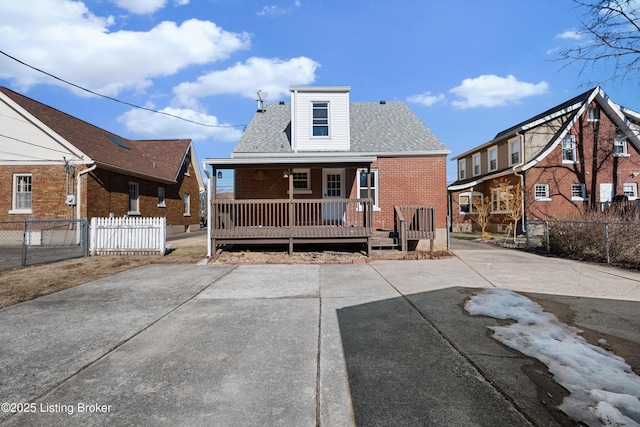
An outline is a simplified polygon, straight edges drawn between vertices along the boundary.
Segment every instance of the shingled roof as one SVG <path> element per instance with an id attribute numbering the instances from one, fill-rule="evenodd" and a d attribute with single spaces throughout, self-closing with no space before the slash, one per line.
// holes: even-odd
<path id="1" fill-rule="evenodd" d="M 402 101 L 384 102 L 350 102 L 350 151 L 357 153 L 371 153 L 379 155 L 405 153 L 428 154 L 432 152 L 445 155 L 450 151 L 431 131 Z M 266 103 L 264 111 L 256 113 L 234 149 L 234 153 L 291 153 L 291 107 L 289 103 Z"/>
<path id="2" fill-rule="evenodd" d="M 93 125 L 13 91 L 5 87 L 0 87 L 0 91 L 33 116 L 89 157 L 88 159 L 82 159 L 89 163 L 93 162 L 104 168 L 146 177 L 153 180 L 176 182 L 178 178 L 183 162 L 191 147 L 191 139 L 153 140 L 135 140 L 127 139 Z"/>

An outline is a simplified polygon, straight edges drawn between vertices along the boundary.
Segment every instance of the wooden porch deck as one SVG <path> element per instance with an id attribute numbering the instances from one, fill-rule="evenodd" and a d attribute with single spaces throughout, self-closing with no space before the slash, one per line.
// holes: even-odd
<path id="1" fill-rule="evenodd" d="M 213 199 L 212 204 L 212 222 L 210 228 L 210 236 L 214 250 L 221 244 L 288 244 L 290 255 L 293 251 L 293 245 L 297 243 L 365 243 L 370 254 L 371 237 L 373 233 L 371 211 L 372 203 L 370 199 L 270 199 L 242 200 Z"/>

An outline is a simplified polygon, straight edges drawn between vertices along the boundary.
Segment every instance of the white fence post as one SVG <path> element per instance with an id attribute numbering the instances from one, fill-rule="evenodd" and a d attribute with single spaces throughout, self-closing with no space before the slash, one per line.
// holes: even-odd
<path id="1" fill-rule="evenodd" d="M 123 217 L 121 218 L 91 218 L 91 226 L 90 251 L 92 255 L 109 254 L 157 254 L 164 255 L 166 246 L 166 218 L 162 217 L 155 218 L 137 217 Z"/>

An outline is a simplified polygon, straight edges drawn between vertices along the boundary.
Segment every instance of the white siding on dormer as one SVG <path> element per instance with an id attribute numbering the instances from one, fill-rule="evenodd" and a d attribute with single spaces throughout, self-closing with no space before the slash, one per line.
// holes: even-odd
<path id="1" fill-rule="evenodd" d="M 309 90 L 292 90 L 292 142 L 294 151 L 346 151 L 350 150 L 349 107 L 349 91 L 329 91 L 325 92 Z M 312 120 L 313 102 L 327 102 L 329 106 L 329 136 L 313 136 Z"/>

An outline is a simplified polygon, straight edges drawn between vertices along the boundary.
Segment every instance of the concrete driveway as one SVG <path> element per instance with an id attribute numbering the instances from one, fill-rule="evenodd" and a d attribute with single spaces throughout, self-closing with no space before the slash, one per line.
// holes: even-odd
<path id="1" fill-rule="evenodd" d="M 502 345 L 490 337 L 486 326 L 498 324 L 496 319 L 469 315 L 462 308 L 465 299 L 479 288 L 502 287 L 525 293 L 568 323 L 579 325 L 590 339 L 606 336 L 613 350 L 640 372 L 640 273 L 488 247 L 456 249 L 456 258 L 425 261 L 377 261 L 366 265 L 148 266 L 0 310 L 0 396 L 2 425 L 77 425 L 368 426 L 385 425 L 420 426 L 573 425 L 556 407 L 564 395 L 541 364 Z"/>

